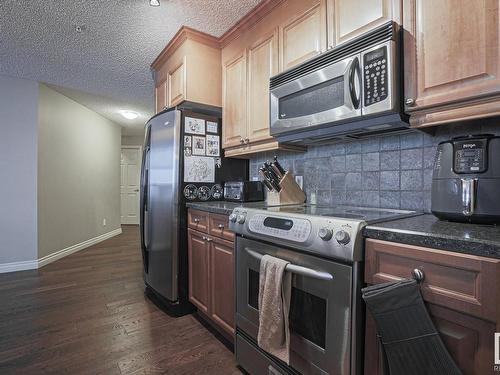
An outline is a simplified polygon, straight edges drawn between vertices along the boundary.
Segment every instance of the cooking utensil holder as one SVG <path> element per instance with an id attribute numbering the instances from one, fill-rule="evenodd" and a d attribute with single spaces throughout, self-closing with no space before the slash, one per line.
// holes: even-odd
<path id="1" fill-rule="evenodd" d="M 267 205 L 286 205 L 303 204 L 306 200 L 306 196 L 300 187 L 295 181 L 294 177 L 290 172 L 286 172 L 279 184 L 281 188 L 280 192 L 270 191 L 267 192 L 267 197 L 266 201 Z"/>

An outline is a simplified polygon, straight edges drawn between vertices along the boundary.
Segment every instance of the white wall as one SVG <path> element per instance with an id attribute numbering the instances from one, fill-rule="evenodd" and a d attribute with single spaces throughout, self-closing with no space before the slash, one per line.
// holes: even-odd
<path id="1" fill-rule="evenodd" d="M 127 146 L 143 146 L 144 140 L 144 136 L 140 135 L 142 136 L 122 136 L 121 141 L 122 139 L 122 145 Z"/>
<path id="2" fill-rule="evenodd" d="M 37 118 L 38 83 L 10 77 L 0 76 L 0 213 L 0 271 L 9 263 L 32 261 L 37 257 Z M 9 265 L 11 270 L 15 269 L 16 265 Z M 31 268 L 19 265 L 19 269 Z"/>
<path id="3" fill-rule="evenodd" d="M 38 257 L 41 258 L 120 228 L 120 163 L 121 127 L 94 112 L 44 85 L 40 85 L 39 112 L 38 192 L 38 240 L 39 244 Z M 108 223 L 103 227 L 104 218 Z"/>

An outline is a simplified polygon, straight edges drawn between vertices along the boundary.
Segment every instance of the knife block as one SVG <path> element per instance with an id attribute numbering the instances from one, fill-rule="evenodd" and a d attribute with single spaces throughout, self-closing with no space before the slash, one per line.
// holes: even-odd
<path id="1" fill-rule="evenodd" d="M 267 193 L 267 197 L 266 202 L 268 206 L 275 205 L 286 205 L 303 204 L 306 200 L 306 196 L 300 187 L 296 182 L 292 174 L 288 172 L 286 172 L 279 184 L 281 188 L 281 192 L 269 191 Z"/>

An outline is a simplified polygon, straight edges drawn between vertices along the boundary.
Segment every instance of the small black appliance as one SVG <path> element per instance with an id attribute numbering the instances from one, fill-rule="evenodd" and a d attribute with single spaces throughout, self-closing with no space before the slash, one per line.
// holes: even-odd
<path id="1" fill-rule="evenodd" d="M 488 134 L 482 134 L 459 137 L 439 143 L 434 166 L 432 185 L 431 210 L 434 215 L 441 219 L 455 221 L 477 223 L 500 223 L 500 137 Z"/>
<path id="2" fill-rule="evenodd" d="M 241 202 L 247 202 L 264 201 L 264 192 L 262 183 L 259 181 L 230 181 L 224 183 L 224 198 L 226 201 Z"/>

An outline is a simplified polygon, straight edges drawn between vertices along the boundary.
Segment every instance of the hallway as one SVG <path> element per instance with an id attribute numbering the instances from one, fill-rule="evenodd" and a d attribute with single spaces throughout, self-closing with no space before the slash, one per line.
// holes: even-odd
<path id="1" fill-rule="evenodd" d="M 39 270 L 0 274 L 0 374 L 163 374 L 239 374 L 233 354 L 191 315 L 175 319 L 168 316 L 144 296 L 138 226 L 123 226 L 123 234 L 57 261 Z"/>

